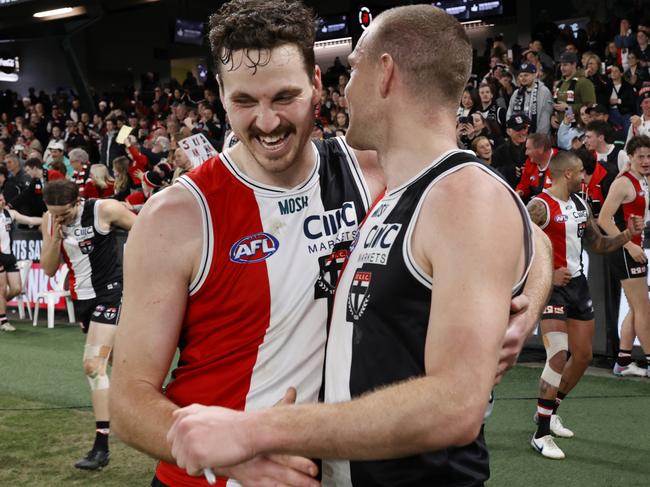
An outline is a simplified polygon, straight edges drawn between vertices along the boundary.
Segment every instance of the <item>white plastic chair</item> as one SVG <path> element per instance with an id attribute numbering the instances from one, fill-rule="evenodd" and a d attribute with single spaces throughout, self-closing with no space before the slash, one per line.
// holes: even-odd
<path id="1" fill-rule="evenodd" d="M 61 298 L 65 298 L 69 321 L 74 324 L 76 321 L 74 307 L 70 291 L 65 289 L 65 285 L 67 281 L 68 267 L 64 264 L 61 268 L 61 272 L 60 277 L 57 283 L 56 289 L 49 291 L 38 293 L 35 299 L 35 308 L 33 322 L 33 326 L 37 326 L 39 311 L 39 301 L 47 302 L 47 316 L 48 328 L 54 328 L 54 319 L 55 305 Z"/>
<path id="2" fill-rule="evenodd" d="M 28 283 L 30 275 L 30 271 L 32 264 L 32 260 L 19 260 L 16 264 L 19 270 L 21 285 L 21 293 L 15 297 L 17 304 L 19 316 L 21 320 L 25 318 L 25 306 L 26 306 L 29 319 L 32 319 L 32 312 L 30 302 L 27 295 Z"/>

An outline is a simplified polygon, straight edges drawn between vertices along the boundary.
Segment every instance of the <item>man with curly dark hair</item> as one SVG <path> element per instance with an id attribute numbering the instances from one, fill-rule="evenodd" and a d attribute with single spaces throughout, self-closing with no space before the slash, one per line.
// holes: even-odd
<path id="1" fill-rule="evenodd" d="M 204 485 L 205 480 L 193 478 L 176 466 L 165 438 L 175 409 L 195 403 L 247 410 L 271 407 L 293 386 L 297 389 L 297 402 L 316 402 L 322 381 L 327 319 L 338 275 L 363 217 L 383 186 L 381 173 L 374 168 L 374 155 L 355 154 L 341 137 L 311 142 L 315 105 L 319 102 L 322 88 L 319 69 L 314 63 L 314 14 L 298 1 L 233 0 L 210 18 L 210 41 L 217 70 L 221 98 L 238 143 L 181 178 L 174 185 L 152 197 L 137 218 L 141 221 L 130 235 L 125 258 L 126 293 L 115 358 L 113 406 L 115 428 L 125 441 L 159 459 L 154 485 Z M 215 473 L 245 485 L 312 485 L 316 466 L 305 458 L 263 457 Z M 179 363 L 163 395 L 161 389 L 177 345 L 181 352 Z M 374 176 L 364 177 L 361 169 L 375 169 Z"/>

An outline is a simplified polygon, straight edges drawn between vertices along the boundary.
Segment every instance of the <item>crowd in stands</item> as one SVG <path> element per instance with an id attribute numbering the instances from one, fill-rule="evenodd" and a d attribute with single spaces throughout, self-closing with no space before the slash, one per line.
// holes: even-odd
<path id="1" fill-rule="evenodd" d="M 543 36 L 546 43 L 534 37 L 524 51 L 513 45 L 509 50 L 500 37 L 492 41 L 485 56 L 485 67 L 467 87 L 460 101 L 457 116 L 457 134 L 459 147 L 474 150 L 481 159 L 498 170 L 513 188 L 526 200 L 551 184 L 547 168 L 551 156 L 559 149 L 577 151 L 583 160 L 586 171 L 584 193 L 599 198 L 606 194 L 609 185 L 618 172 L 625 167 L 628 159 L 624 149 L 626 143 L 633 135 L 650 135 L 650 47 L 648 41 L 650 34 L 650 20 L 641 19 L 636 27 L 627 19 L 620 19 L 618 31 L 609 33 L 599 22 L 590 22 L 586 29 L 574 33 L 569 26 L 557 31 L 553 37 Z"/>
<path id="2" fill-rule="evenodd" d="M 459 147 L 474 150 L 480 158 L 497 169 L 510 184 L 528 198 L 547 185 L 544 175 L 552 147 L 568 150 L 584 148 L 587 184 L 594 173 L 613 173 L 625 165 L 624 143 L 633 135 L 650 133 L 650 21 L 641 20 L 634 28 L 628 19 L 621 19 L 618 32 L 607 33 L 596 21 L 585 31 L 558 30 L 553 38 L 532 39 L 525 51 L 514 45 L 510 50 L 499 36 L 476 64 L 474 82 L 469 83 L 459 103 L 457 130 Z M 83 107 L 79 98 L 62 89 L 51 95 L 31 89 L 24 97 L 7 90 L 0 97 L 0 187 L 9 206 L 28 216 L 41 216 L 43 209 L 41 189 L 48 180 L 67 177 L 77 182 L 84 197 L 117 198 L 136 211 L 152 193 L 167 185 L 192 167 L 189 158 L 176 146 L 181 139 L 202 132 L 217 150 L 229 144 L 227 118 L 218 96 L 218 86 L 211 72 L 201 84 L 190 72 L 182 82 L 161 83 L 153 72 L 144 74 L 139 90 L 128 89 L 121 93 L 96 97 L 93 107 Z M 345 135 L 348 124 L 348 109 L 344 91 L 350 75 L 345 65 L 337 58 L 333 66 L 323 72 L 323 88 L 316 115 L 313 137 L 322 138 Z M 124 125 L 134 128 L 125 143 L 116 143 L 116 136 Z"/>

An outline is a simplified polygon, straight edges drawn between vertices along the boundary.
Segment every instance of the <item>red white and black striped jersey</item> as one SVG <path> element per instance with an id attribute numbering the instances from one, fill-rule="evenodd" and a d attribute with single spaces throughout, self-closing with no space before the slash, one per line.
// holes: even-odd
<path id="1" fill-rule="evenodd" d="M 179 182 L 194 196 L 203 216 L 203 249 L 200 268 L 188 291 L 189 297 L 179 340 L 180 360 L 165 395 L 180 407 L 195 403 L 221 406 L 239 410 L 254 410 L 273 406 L 291 385 L 297 388 L 299 402 L 317 402 L 322 380 L 328 314 L 339 273 L 348 254 L 348 249 L 369 206 L 369 194 L 357 162 L 342 138 L 314 142 L 312 146 L 317 161 L 308 179 L 290 190 L 257 183 L 242 173 L 227 150 L 180 178 Z M 162 461 L 157 468 L 157 477 L 168 486 L 207 486 L 205 479 L 187 476 L 186 471 Z M 238 485 L 235 481 L 220 479 L 218 485 Z"/>
<path id="2" fill-rule="evenodd" d="M 93 199 L 80 202 L 81 209 L 75 221 L 68 225 L 61 226 L 64 238 L 61 244 L 62 256 L 69 269 L 68 279 L 71 295 L 74 300 L 86 300 L 122 292 L 122 266 L 118 253 L 115 235 L 112 230 L 104 231 L 99 226 L 99 208 L 103 201 Z M 52 233 L 52 222 L 48 220 L 48 230 Z"/>
<path id="3" fill-rule="evenodd" d="M 627 227 L 627 221 L 631 215 L 642 216 L 647 223 L 649 216 L 649 201 L 650 203 L 649 186 L 647 180 L 643 175 L 639 179 L 629 171 L 622 174 L 622 176 L 628 179 L 633 185 L 635 193 L 635 197 L 633 201 L 621 204 L 615 216 L 615 222 L 620 231 L 624 231 Z M 639 235 L 633 236 L 631 241 L 636 245 L 643 246 L 643 232 Z"/>
<path id="4" fill-rule="evenodd" d="M 5 208 L 0 213 L 0 253 L 7 254 L 13 254 L 11 233 L 13 228 L 13 219 L 9 210 Z"/>
<path id="5" fill-rule="evenodd" d="M 548 190 L 545 190 L 535 198 L 543 203 L 546 208 L 546 221 L 539 227 L 544 231 L 551 241 L 553 249 L 554 261 L 553 260 L 554 269 L 566 267 L 573 277 L 583 274 L 582 252 L 583 248 L 582 239 L 589 216 L 588 205 L 576 194 L 571 194 L 568 201 L 563 201 L 553 196 Z"/>

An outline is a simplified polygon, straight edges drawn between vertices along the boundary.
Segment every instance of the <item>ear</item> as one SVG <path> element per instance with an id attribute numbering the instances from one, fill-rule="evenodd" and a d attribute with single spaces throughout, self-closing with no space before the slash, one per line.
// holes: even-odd
<path id="1" fill-rule="evenodd" d="M 217 74 L 215 77 L 219 87 L 219 95 L 222 106 L 225 108 L 226 104 L 225 103 L 224 89 L 223 82 L 222 78 Z"/>
<path id="2" fill-rule="evenodd" d="M 322 87 L 321 71 L 319 66 L 315 64 L 312 82 L 313 85 L 312 102 L 311 104 L 314 105 L 319 104 L 321 95 Z"/>
<path id="3" fill-rule="evenodd" d="M 380 95 L 385 98 L 387 96 L 395 81 L 395 65 L 392 56 L 387 53 L 383 53 L 379 61 L 380 76 L 379 83 Z"/>

